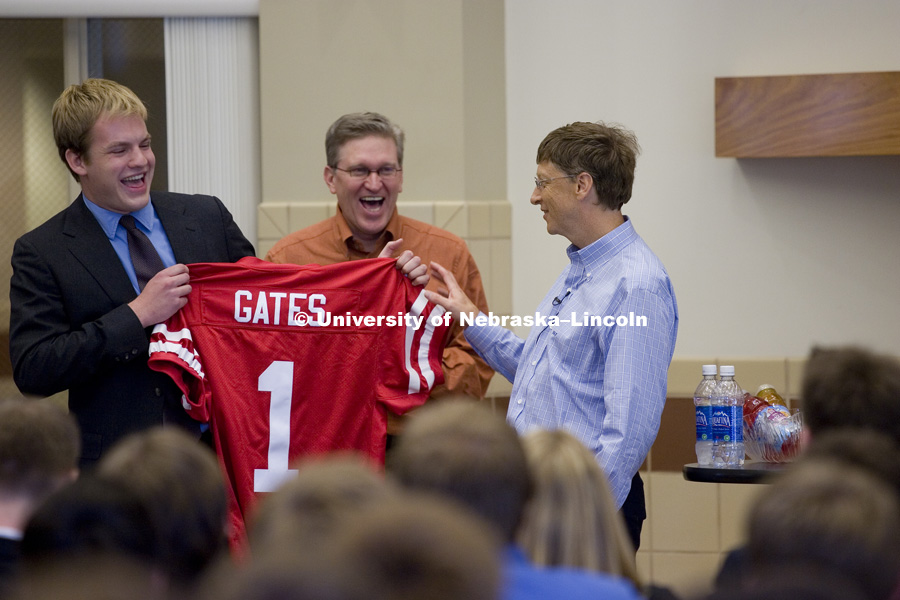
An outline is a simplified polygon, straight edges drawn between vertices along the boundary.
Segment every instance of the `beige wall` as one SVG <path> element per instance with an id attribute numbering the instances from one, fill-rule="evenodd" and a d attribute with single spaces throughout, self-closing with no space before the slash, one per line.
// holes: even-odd
<path id="1" fill-rule="evenodd" d="M 331 200 L 322 180 L 325 130 L 343 113 L 370 110 L 383 113 L 403 127 L 407 135 L 403 200 L 425 201 L 506 200 L 505 103 L 503 48 L 503 5 L 501 0 L 444 0 L 424 2 L 414 0 L 336 1 L 261 0 L 260 5 L 260 41 L 263 186 L 264 202 L 287 202 Z"/>

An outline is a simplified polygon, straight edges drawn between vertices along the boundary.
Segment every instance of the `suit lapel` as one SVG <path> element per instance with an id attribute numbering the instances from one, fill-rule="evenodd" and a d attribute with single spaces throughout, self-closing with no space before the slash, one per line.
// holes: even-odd
<path id="1" fill-rule="evenodd" d="M 117 254 L 97 221 L 84 204 L 81 195 L 66 210 L 63 228 L 63 241 L 71 253 L 84 267 L 109 297 L 116 303 L 127 302 L 137 296 Z"/>
<path id="2" fill-rule="evenodd" d="M 153 204 L 165 230 L 177 262 L 184 264 L 199 262 L 204 262 L 204 256 L 208 256 L 205 239 L 202 233 L 202 223 L 196 218 L 188 216 L 185 203 L 176 201 L 170 194 L 162 192 L 153 192 L 151 195 Z"/>

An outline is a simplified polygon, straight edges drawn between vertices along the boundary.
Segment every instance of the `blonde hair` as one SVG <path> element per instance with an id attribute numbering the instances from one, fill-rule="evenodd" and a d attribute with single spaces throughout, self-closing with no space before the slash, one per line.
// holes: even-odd
<path id="1" fill-rule="evenodd" d="M 573 435 L 563 430 L 536 430 L 524 436 L 523 442 L 534 484 L 533 495 L 526 508 L 516 540 L 535 564 L 547 566 L 568 566 L 625 577 L 641 588 L 634 560 L 634 551 L 616 507 L 606 476 L 593 454 Z"/>
<path id="2" fill-rule="evenodd" d="M 78 182 L 80 177 L 70 169 L 65 157 L 68 149 L 86 159 L 91 140 L 91 131 L 95 123 L 104 115 L 120 117 L 138 115 L 146 122 L 148 114 L 145 105 L 131 89 L 114 81 L 96 78 L 89 78 L 78 84 L 71 85 L 64 90 L 54 103 L 52 110 L 52 123 L 54 139 L 61 159 Z"/>

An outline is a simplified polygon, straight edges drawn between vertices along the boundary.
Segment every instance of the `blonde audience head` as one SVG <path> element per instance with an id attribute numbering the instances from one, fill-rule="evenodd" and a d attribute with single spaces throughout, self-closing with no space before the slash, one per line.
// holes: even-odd
<path id="1" fill-rule="evenodd" d="M 564 430 L 535 430 L 524 436 L 523 441 L 533 483 L 533 495 L 525 510 L 517 541 L 536 565 L 576 567 L 626 577 L 640 587 L 634 561 L 634 551 L 618 512 L 605 474 L 594 456 L 576 437 Z"/>

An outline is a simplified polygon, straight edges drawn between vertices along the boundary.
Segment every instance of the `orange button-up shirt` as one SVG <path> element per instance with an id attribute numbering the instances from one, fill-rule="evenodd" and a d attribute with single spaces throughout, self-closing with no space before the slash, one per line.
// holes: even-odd
<path id="1" fill-rule="evenodd" d="M 351 231 L 339 208 L 335 216 L 286 236 L 273 246 L 266 256 L 266 260 L 277 263 L 308 264 L 329 264 L 367 258 L 375 258 L 389 241 L 400 238 L 404 240 L 401 250 L 410 249 L 427 265 L 434 260 L 451 271 L 466 294 L 485 314 L 489 312 L 479 270 L 464 241 L 454 234 L 423 222 L 401 216 L 395 209 L 382 237 L 372 252 L 367 253 L 353 239 Z M 448 342 L 443 354 L 444 384 L 435 388 L 432 397 L 449 394 L 465 395 L 480 398 L 484 397 L 493 371 L 477 354 L 465 339 L 463 331 L 457 322 L 451 326 Z M 388 428 L 388 433 L 398 433 L 398 423 L 392 418 Z M 433 290 L 440 286 L 433 277 L 426 287 Z"/>

